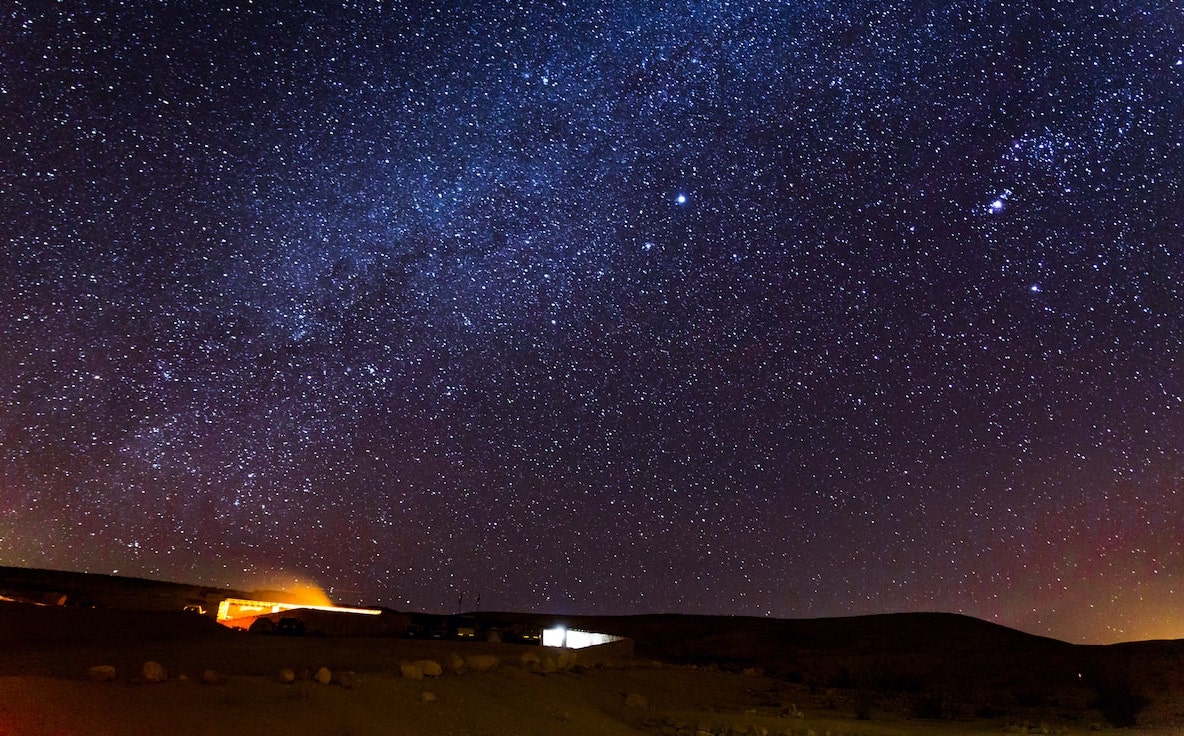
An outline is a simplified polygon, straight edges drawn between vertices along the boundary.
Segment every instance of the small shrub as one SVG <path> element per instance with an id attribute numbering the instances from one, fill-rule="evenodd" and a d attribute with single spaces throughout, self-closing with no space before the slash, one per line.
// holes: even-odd
<path id="1" fill-rule="evenodd" d="M 872 716 L 872 712 L 875 701 L 875 694 L 871 689 L 864 687 L 856 690 L 854 694 L 854 709 L 857 720 L 870 720 Z"/>
<path id="2" fill-rule="evenodd" d="M 1089 678 L 1093 686 L 1095 698 L 1092 704 L 1112 726 L 1119 728 L 1129 728 L 1137 725 L 1139 715 L 1149 702 L 1134 688 L 1131 663 L 1123 659 L 1117 659 L 1104 669 Z"/>
<path id="3" fill-rule="evenodd" d="M 1096 696 L 1095 707 L 1110 724 L 1118 728 L 1129 728 L 1137 725 L 1139 713 L 1147 706 L 1147 699 L 1135 692 L 1129 681 L 1121 679 L 1105 683 L 1099 683 L 1095 686 Z"/>
<path id="4" fill-rule="evenodd" d="M 939 692 L 921 695 L 914 699 L 912 706 L 912 716 L 921 719 L 942 719 L 946 717 L 945 703 L 943 694 Z"/>

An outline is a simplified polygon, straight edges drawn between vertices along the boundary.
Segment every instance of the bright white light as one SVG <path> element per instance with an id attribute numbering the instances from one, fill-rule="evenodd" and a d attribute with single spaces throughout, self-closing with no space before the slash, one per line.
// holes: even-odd
<path id="1" fill-rule="evenodd" d="M 675 199 L 676 204 L 683 205 L 687 203 L 688 199 L 685 194 L 679 193 Z"/>
<path id="2" fill-rule="evenodd" d="M 543 646 L 577 649 L 604 644 L 620 640 L 622 637 L 607 634 L 575 630 L 569 630 L 562 627 L 543 630 L 542 641 Z"/>

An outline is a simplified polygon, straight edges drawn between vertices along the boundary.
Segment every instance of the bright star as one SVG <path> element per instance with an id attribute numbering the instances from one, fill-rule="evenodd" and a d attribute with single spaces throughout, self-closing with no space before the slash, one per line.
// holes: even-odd
<path id="1" fill-rule="evenodd" d="M 988 211 L 992 214 L 997 214 L 1003 211 L 1007 201 L 1012 194 L 1011 189 L 1004 189 L 988 206 Z"/>

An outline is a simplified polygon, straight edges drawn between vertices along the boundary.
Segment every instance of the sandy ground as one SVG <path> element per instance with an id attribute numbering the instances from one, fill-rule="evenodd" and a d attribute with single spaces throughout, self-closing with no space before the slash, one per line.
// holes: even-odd
<path id="1" fill-rule="evenodd" d="M 876 712 L 870 720 L 857 720 L 842 704 L 828 707 L 805 691 L 759 676 L 682 667 L 620 664 L 544 674 L 532 671 L 518 659 L 504 656 L 496 669 L 412 681 L 393 671 L 358 672 L 346 687 L 336 681 L 324 685 L 308 679 L 284 684 L 277 675 L 229 675 L 219 684 L 203 684 L 199 670 L 173 670 L 165 683 L 147 683 L 133 676 L 111 682 L 29 675 L 0 677 L 0 736 L 223 734 L 236 731 L 342 736 L 436 734 L 443 736 L 507 736 L 652 734 L 698 736 L 780 734 L 798 736 L 881 736 L 1024 733 L 1128 733 L 1132 731 L 1092 730 L 1092 723 L 977 721 L 925 721 Z M 409 656 L 423 655 L 425 648 L 419 645 Z M 803 717 L 787 716 L 800 707 Z M 1168 729 L 1144 733 L 1180 733 Z"/>

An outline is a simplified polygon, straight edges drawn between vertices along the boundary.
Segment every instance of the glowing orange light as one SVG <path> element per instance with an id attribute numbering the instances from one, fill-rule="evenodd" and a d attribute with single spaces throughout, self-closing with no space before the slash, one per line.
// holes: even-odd
<path id="1" fill-rule="evenodd" d="M 228 598 L 221 601 L 218 609 L 217 620 L 229 626 L 243 628 L 256 617 L 298 609 L 303 609 L 369 615 L 379 615 L 381 610 L 336 606 L 321 587 L 304 578 L 294 576 L 286 580 L 271 578 L 268 583 L 279 583 L 274 590 L 260 590 L 254 594 L 260 597 L 256 599 L 238 598 Z M 283 600 L 270 600 L 272 595 Z"/>
<path id="2" fill-rule="evenodd" d="M 380 615 L 382 610 L 361 608 L 341 607 L 331 605 L 312 605 L 297 603 L 289 603 L 230 598 L 220 601 L 217 617 L 218 622 L 231 622 L 241 619 L 253 618 L 269 614 L 299 609 L 368 615 Z"/>

